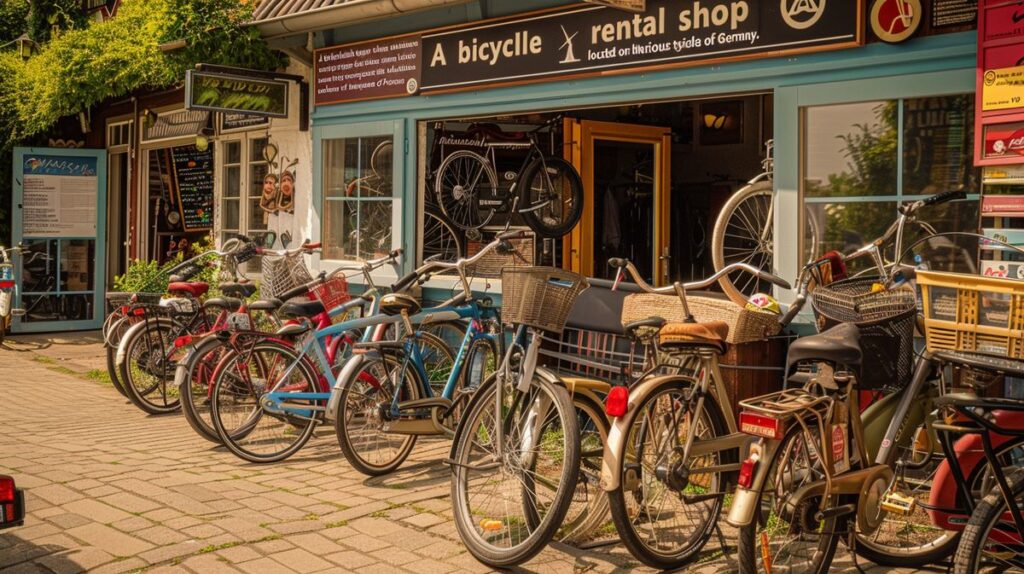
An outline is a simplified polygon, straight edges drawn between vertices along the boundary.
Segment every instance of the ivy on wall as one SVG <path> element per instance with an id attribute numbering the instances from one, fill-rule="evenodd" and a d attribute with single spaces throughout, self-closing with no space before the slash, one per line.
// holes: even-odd
<path id="1" fill-rule="evenodd" d="M 165 88 L 182 82 L 185 70 L 200 62 L 267 70 L 285 65 L 284 57 L 268 47 L 256 29 L 244 25 L 251 19 L 254 2 L 250 0 L 123 0 L 115 18 L 103 22 L 78 20 L 67 17 L 65 4 L 80 6 L 78 0 L 0 0 L 0 25 L 14 27 L 0 31 L 0 36 L 18 37 L 26 28 L 32 35 L 43 34 L 38 52 L 24 61 L 12 45 L 0 52 L 0 149 L 0 161 L 10 162 L 10 151 L 14 146 L 44 134 L 62 117 L 72 116 L 112 99 L 126 96 L 138 90 Z M 0 195 L 0 242 L 9 237 L 7 209 L 10 203 L 9 185 L 2 183 Z M 179 40 L 185 40 L 185 48 L 162 52 L 160 45 Z"/>

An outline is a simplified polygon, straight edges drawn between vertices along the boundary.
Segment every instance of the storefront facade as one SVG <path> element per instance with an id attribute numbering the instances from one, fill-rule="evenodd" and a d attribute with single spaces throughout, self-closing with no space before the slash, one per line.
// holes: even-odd
<path id="1" fill-rule="evenodd" d="M 614 69 L 614 74 L 575 73 L 565 77 L 539 69 L 542 78 L 513 78 L 484 69 L 449 71 L 453 85 L 436 91 L 428 89 L 439 81 L 425 69 L 444 58 L 487 59 L 470 41 L 502 21 L 453 28 L 461 44 L 438 48 L 429 31 L 395 29 L 418 34 L 355 45 L 356 50 L 390 44 L 393 51 L 406 39 L 422 40 L 420 90 L 417 95 L 349 101 L 328 92 L 314 94 L 313 135 L 314 225 L 309 234 L 339 247 L 349 235 L 338 209 L 369 215 L 372 221 L 393 222 L 390 245 L 418 255 L 404 260 L 404 272 L 412 269 L 431 240 L 423 235 L 430 222 L 432 151 L 436 122 L 492 122 L 506 130 L 525 116 L 557 112 L 570 117 L 606 117 L 592 110 L 629 107 L 666 109 L 684 101 L 694 117 L 693 138 L 676 123 L 663 129 L 666 144 L 676 147 L 676 154 L 664 157 L 654 177 L 666 183 L 731 163 L 743 166 L 727 173 L 731 191 L 758 173 L 764 139 L 774 139 L 775 266 L 781 276 L 794 279 L 815 236 L 824 248 L 844 249 L 842 225 L 863 224 L 859 232 L 869 241 L 871 231 L 895 218 L 895 203 L 963 185 L 971 198 L 942 218 L 964 231 L 978 228 L 977 173 L 971 162 L 977 36 L 969 16 L 953 27 L 934 26 L 930 34 L 894 44 L 877 41 L 868 25 L 868 5 L 857 10 L 864 20 L 843 29 L 857 37 L 828 41 L 810 50 L 799 48 L 799 36 L 786 36 L 794 45 L 727 55 L 729 62 L 660 65 L 657 60 Z M 655 202 L 653 218 L 637 220 L 628 233 L 651 235 L 639 256 L 651 258 L 651 278 L 658 281 L 696 276 L 706 268 L 704 264 L 655 272 L 661 261 L 671 260 L 686 222 L 671 218 L 693 194 L 674 190 L 671 202 Z M 592 216 L 580 224 L 587 236 L 537 250 L 537 261 L 565 265 L 598 275 L 600 249 L 590 238 L 603 232 Z M 337 191 L 366 174 L 359 171 L 383 142 L 391 142 L 395 151 L 390 190 L 341 199 Z M 698 102 L 715 99 L 724 115 L 735 104 L 747 125 L 737 141 L 711 144 L 699 124 L 709 116 Z M 513 58 L 537 41 L 530 28 L 562 13 L 558 11 L 508 16 L 521 30 L 505 52 Z M 747 3 L 718 3 L 722 19 L 705 37 L 736 37 L 750 26 L 728 20 L 749 16 Z M 385 246 L 376 238 L 357 247 L 325 250 L 323 266 L 327 269 L 342 260 L 368 256 Z M 634 28 L 588 26 L 580 32 L 596 42 L 644 32 L 642 22 Z M 657 36 L 666 5 L 648 1 L 648 12 L 636 18 L 655 17 L 648 32 Z M 569 126 L 561 129 L 568 156 L 579 154 L 580 132 Z M 317 51 L 317 58 L 345 52 L 344 28 L 327 34 L 342 48 Z M 655 134 L 613 133 L 607 140 L 645 142 Z M 600 210 L 605 196 L 588 181 L 588 201 Z M 596 58 L 602 55 L 579 46 L 564 59 Z M 587 8 L 609 12 L 606 18 L 630 20 L 633 15 L 612 8 Z M 857 137 L 863 153 L 881 152 L 885 158 L 854 157 Z M 762 21 L 783 15 L 763 7 Z M 362 154 L 339 155 L 339 148 L 360 148 Z M 584 181 L 594 176 L 576 157 Z M 709 235 L 715 214 L 709 213 L 703 223 Z M 794 52 L 782 57 L 763 57 L 780 49 Z M 828 34 L 809 35 L 808 43 L 821 42 Z M 405 96 L 402 90 L 369 96 Z M 667 110 L 660 123 L 673 124 Z M 836 212 L 847 212 L 847 221 L 836 217 Z M 353 227 L 352 234 L 374 232 Z M 443 281 L 435 281 L 427 286 L 445 287 Z M 792 294 L 777 292 L 783 302 Z"/>

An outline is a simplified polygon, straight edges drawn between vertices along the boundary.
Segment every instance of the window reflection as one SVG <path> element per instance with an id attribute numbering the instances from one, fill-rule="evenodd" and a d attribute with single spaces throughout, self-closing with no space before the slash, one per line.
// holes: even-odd
<path id="1" fill-rule="evenodd" d="M 897 195 L 897 101 L 885 101 L 813 107 L 805 110 L 805 149 L 804 192 L 806 197 L 844 197 L 890 195 Z"/>

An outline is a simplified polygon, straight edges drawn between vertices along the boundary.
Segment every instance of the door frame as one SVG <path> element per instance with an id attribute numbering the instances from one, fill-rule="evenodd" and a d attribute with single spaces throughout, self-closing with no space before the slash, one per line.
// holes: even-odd
<path id="1" fill-rule="evenodd" d="M 583 181 L 584 193 L 583 213 L 580 222 L 564 240 L 563 266 L 586 276 L 594 276 L 594 212 L 595 200 L 593 144 L 594 140 L 647 144 L 655 147 L 654 185 L 654 216 L 653 244 L 657 246 L 657 254 L 653 254 L 652 267 L 656 286 L 668 282 L 666 259 L 669 255 L 671 192 L 671 128 L 665 127 L 578 119 L 567 117 L 563 120 L 566 143 L 566 159 L 576 167 Z"/>

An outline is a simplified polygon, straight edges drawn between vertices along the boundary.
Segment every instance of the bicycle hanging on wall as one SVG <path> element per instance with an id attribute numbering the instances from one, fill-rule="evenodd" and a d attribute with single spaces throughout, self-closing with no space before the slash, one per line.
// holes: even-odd
<path id="1" fill-rule="evenodd" d="M 583 199 L 583 186 L 581 178 L 572 164 L 561 158 L 544 154 L 539 144 L 538 133 L 552 129 L 563 118 L 559 115 L 526 132 L 506 133 L 494 126 L 475 123 L 469 130 L 480 142 L 484 153 L 463 149 L 444 156 L 435 176 L 436 199 L 444 215 L 456 226 L 472 234 L 489 223 L 496 214 L 520 213 L 527 225 L 541 237 L 550 238 L 562 237 L 574 227 L 582 215 Z M 528 151 L 517 171 L 502 173 L 506 185 L 500 185 L 496 165 L 496 152 L 498 150 L 521 149 Z"/>

